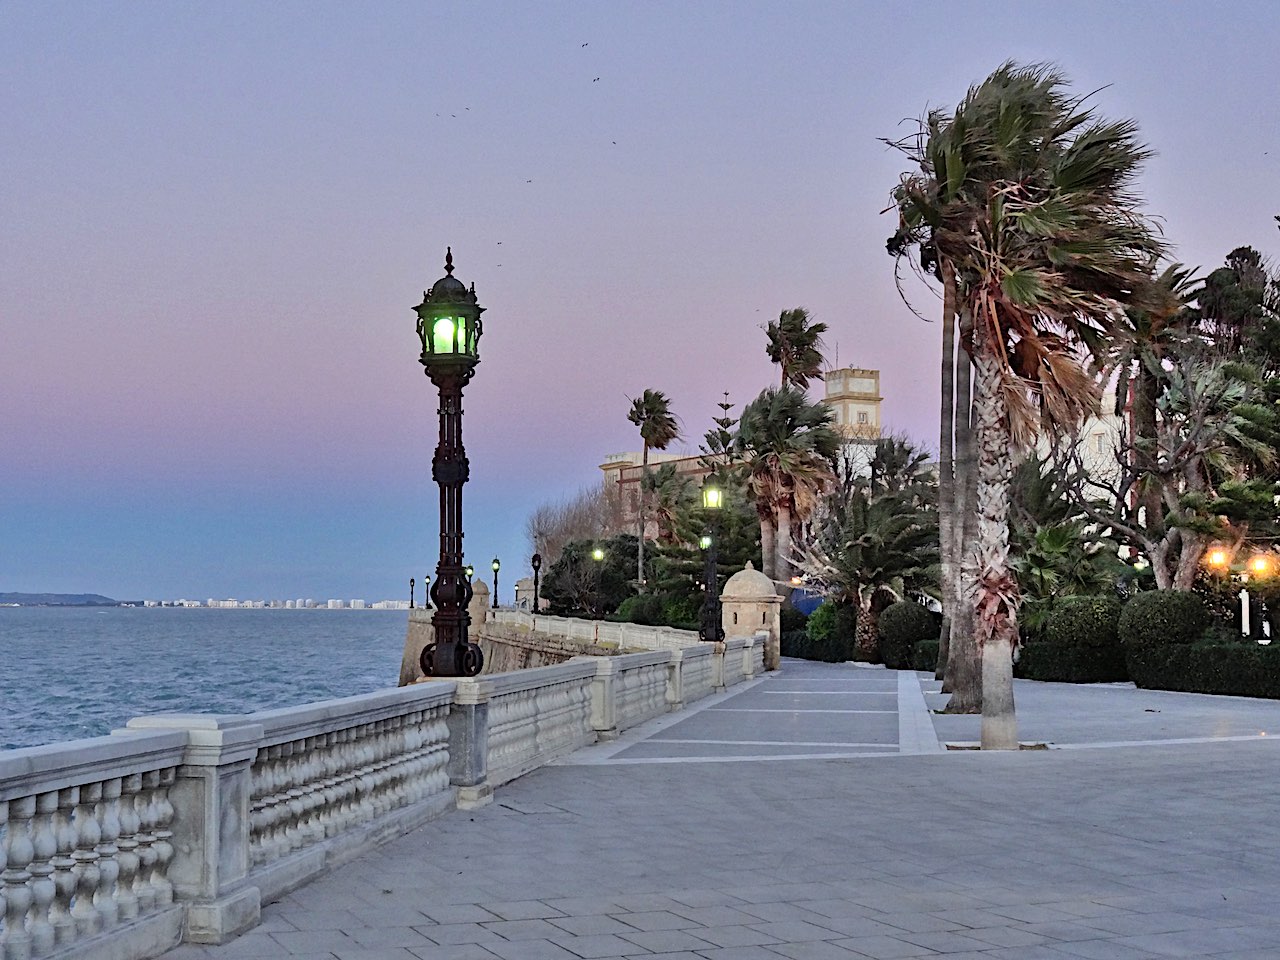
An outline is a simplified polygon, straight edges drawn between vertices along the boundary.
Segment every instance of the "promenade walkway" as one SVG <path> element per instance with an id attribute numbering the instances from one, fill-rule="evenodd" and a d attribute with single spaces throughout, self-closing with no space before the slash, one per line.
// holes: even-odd
<path id="1" fill-rule="evenodd" d="M 946 956 L 951 960 L 1122 960 L 1173 957 L 1268 960 L 1280 959 L 1280 818 L 1277 814 L 1280 703 L 1141 691 L 1126 687 L 1017 683 L 1022 738 L 1051 743 L 1054 749 L 995 754 L 945 750 L 943 743 L 977 740 L 978 718 L 930 715 L 941 699 L 928 675 L 785 660 L 783 670 L 635 728 L 618 741 L 594 745 L 500 789 L 488 808 L 453 812 L 264 908 L 262 925 L 223 947 L 178 947 L 165 960 L 577 960 L 635 957 L 675 960 L 853 960 Z"/>

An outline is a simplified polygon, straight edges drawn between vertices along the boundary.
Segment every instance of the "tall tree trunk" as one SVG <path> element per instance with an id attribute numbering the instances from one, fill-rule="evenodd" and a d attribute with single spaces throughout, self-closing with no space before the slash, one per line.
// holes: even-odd
<path id="1" fill-rule="evenodd" d="M 1133 402 L 1134 459 L 1141 478 L 1139 486 L 1139 504 L 1142 508 L 1141 522 L 1154 540 L 1163 535 L 1163 512 L 1161 493 L 1155 472 L 1157 457 L 1154 449 L 1157 436 L 1157 415 L 1156 410 L 1159 388 L 1156 376 L 1141 361 L 1137 375 L 1131 382 L 1134 393 Z"/>
<path id="2" fill-rule="evenodd" d="M 775 529 L 772 517 L 767 515 L 760 515 L 761 541 L 761 571 L 767 577 L 772 580 L 776 579 L 775 575 L 775 546 L 776 542 Z"/>
<path id="3" fill-rule="evenodd" d="M 791 574 L 791 525 L 792 505 L 789 495 L 778 501 L 776 508 L 777 514 L 777 525 L 775 575 L 774 579 L 781 581 L 789 581 Z"/>
<path id="4" fill-rule="evenodd" d="M 935 679 L 944 680 L 950 648 L 951 623 L 957 602 L 956 584 L 953 574 L 955 543 L 951 527 L 954 510 L 954 490 L 953 459 L 955 404 L 955 315 L 956 283 L 954 269 L 949 260 L 943 259 L 941 263 L 943 286 L 940 433 L 939 456 L 939 520 L 942 614 Z"/>
<path id="5" fill-rule="evenodd" d="M 878 663 L 882 660 L 880 653 L 878 627 L 879 611 L 874 609 L 874 604 L 869 602 L 858 607 L 854 659 L 861 662 Z"/>
<path id="6" fill-rule="evenodd" d="M 957 351 L 957 379 L 955 421 L 955 462 L 954 507 L 952 513 L 952 536 L 955 549 L 952 572 L 953 582 L 952 590 L 956 597 L 956 615 L 951 619 L 950 650 L 943 690 L 952 694 L 944 712 L 954 714 L 979 714 L 982 709 L 982 688 L 981 657 L 974 631 L 974 610 L 973 597 L 976 579 L 976 559 L 973 549 L 977 528 L 975 507 L 977 478 L 975 445 L 971 423 L 973 367 L 968 350 Z M 966 308 L 960 315 L 961 340 L 968 343 L 972 334 L 972 318 Z"/>
<path id="7" fill-rule="evenodd" d="M 1016 615 L 1018 597 L 1016 581 L 1009 566 L 1009 536 L 1008 521 L 1011 450 L 1009 414 L 1002 387 L 1003 344 L 995 340 L 988 325 L 983 322 L 975 332 L 976 401 L 974 430 L 978 455 L 976 511 L 978 520 L 976 547 L 978 554 L 978 572 L 974 625 L 982 656 L 983 704 L 981 738 L 982 749 L 1019 749 L 1013 691 L 1012 658 L 1018 639 Z"/>
<path id="8" fill-rule="evenodd" d="M 639 485 L 638 516 L 637 584 L 639 589 L 643 592 L 644 580 L 644 553 L 646 520 L 644 479 L 648 474 L 648 464 L 649 448 L 647 440 L 643 446 L 642 473 Z"/>

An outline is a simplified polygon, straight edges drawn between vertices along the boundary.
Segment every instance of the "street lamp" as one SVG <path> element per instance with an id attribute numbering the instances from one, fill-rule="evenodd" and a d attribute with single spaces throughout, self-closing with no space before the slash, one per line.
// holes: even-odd
<path id="1" fill-rule="evenodd" d="M 601 565 L 605 557 L 605 552 L 601 547 L 597 546 L 592 549 L 593 568 L 594 572 L 595 616 L 597 620 L 602 618 L 602 608 L 601 585 L 602 576 Z"/>
<path id="2" fill-rule="evenodd" d="M 498 598 L 498 574 L 500 567 L 500 560 L 496 555 L 491 564 L 494 576 L 494 588 L 493 592 L 492 605 L 495 609 L 499 607 Z"/>
<path id="3" fill-rule="evenodd" d="M 414 609 L 415 605 L 414 595 L 415 585 L 415 579 L 411 577 L 409 580 L 410 588 L 410 609 Z"/>
<path id="4" fill-rule="evenodd" d="M 723 505 L 723 491 L 708 477 L 701 489 L 702 504 L 710 522 L 711 532 L 700 539 L 700 544 L 706 552 L 706 561 L 704 582 L 705 590 L 700 619 L 699 632 L 700 640 L 711 642 L 722 642 L 725 636 L 722 621 L 718 582 L 717 560 L 719 531 L 719 513 Z"/>
<path id="5" fill-rule="evenodd" d="M 540 570 L 542 565 L 542 558 L 540 553 L 535 552 L 532 556 L 531 561 L 534 577 L 533 610 L 534 614 L 538 613 L 539 607 Z"/>
<path id="6" fill-rule="evenodd" d="M 465 569 L 465 575 L 469 583 L 473 579 L 474 575 L 474 566 L 468 564 Z"/>
<path id="7" fill-rule="evenodd" d="M 430 575 L 425 575 L 422 581 L 423 589 L 423 609 L 430 609 L 431 605 L 429 597 L 429 588 L 431 580 Z"/>
<path id="8" fill-rule="evenodd" d="M 430 597 L 436 609 L 433 619 L 434 641 L 424 649 L 419 662 L 426 677 L 477 676 L 484 660 L 480 648 L 468 639 L 469 616 L 467 608 L 473 594 L 469 578 L 463 576 L 463 522 L 462 491 L 470 473 L 462 436 L 462 394 L 478 363 L 478 342 L 482 333 L 481 312 L 473 284 L 470 289 L 454 276 L 451 249 L 446 249 L 445 276 L 438 280 L 415 309 L 418 318 L 417 331 L 421 346 L 420 362 L 439 393 L 439 433 L 432 463 L 432 475 L 439 487 L 440 533 L 440 555 Z"/>

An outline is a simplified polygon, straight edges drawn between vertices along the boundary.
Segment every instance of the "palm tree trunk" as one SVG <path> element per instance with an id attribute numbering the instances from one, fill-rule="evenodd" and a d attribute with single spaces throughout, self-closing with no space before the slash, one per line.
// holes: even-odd
<path id="1" fill-rule="evenodd" d="M 644 552 L 646 517 L 644 479 L 648 473 L 649 446 L 647 440 L 643 446 L 642 473 L 639 485 L 638 518 L 637 582 L 640 589 L 643 593 L 644 578 Z"/>
<path id="2" fill-rule="evenodd" d="M 975 468 L 975 447 L 971 424 L 972 406 L 972 362 L 967 350 L 958 351 L 955 421 L 955 477 L 951 535 L 954 547 L 951 588 L 956 598 L 956 613 L 951 620 L 950 647 L 943 690 L 952 694 L 944 712 L 954 714 L 980 714 L 982 709 L 982 687 L 981 658 L 974 632 L 975 559 L 972 548 L 977 528 L 975 510 L 977 472 Z M 971 315 L 964 309 L 960 317 L 961 338 L 967 342 L 972 334 Z"/>
<path id="3" fill-rule="evenodd" d="M 775 579 L 774 573 L 776 536 L 772 516 L 760 516 L 761 538 L 761 572 L 771 580 Z"/>
<path id="4" fill-rule="evenodd" d="M 791 545 L 791 520 L 792 506 L 790 497 L 786 496 L 778 501 L 777 508 L 777 529 L 775 571 L 774 580 L 787 581 L 791 578 L 791 565 L 790 561 Z"/>
<path id="5" fill-rule="evenodd" d="M 873 604 L 869 602 L 859 606 L 856 626 L 854 659 L 861 662 L 876 663 L 881 662 L 879 645 L 878 624 L 879 611 L 875 610 Z"/>
<path id="6" fill-rule="evenodd" d="M 943 259 L 941 263 L 943 282 L 940 436 L 939 455 L 939 525 L 942 607 L 942 619 L 935 679 L 944 680 L 950 648 L 951 619 L 957 602 L 956 583 L 952 574 L 955 542 L 951 527 L 954 510 L 954 489 L 953 458 L 955 402 L 955 308 L 956 290 L 954 269 L 949 260 Z"/>
<path id="7" fill-rule="evenodd" d="M 1016 618 L 1017 585 L 1009 566 L 1009 539 L 1008 522 L 1011 438 L 1002 380 L 1003 343 L 995 342 L 984 323 L 974 336 L 977 389 L 974 430 L 978 456 L 976 496 L 978 571 L 974 626 L 982 656 L 983 707 L 981 737 L 982 749 L 1019 749 L 1012 679 L 1012 655 L 1018 639 Z"/>

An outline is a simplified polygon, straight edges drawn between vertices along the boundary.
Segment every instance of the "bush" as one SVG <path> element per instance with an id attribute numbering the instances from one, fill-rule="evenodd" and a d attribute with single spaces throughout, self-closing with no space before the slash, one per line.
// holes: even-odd
<path id="1" fill-rule="evenodd" d="M 1026 644 L 1014 669 L 1016 677 L 1034 680 L 1079 683 L 1115 682 L 1128 679 L 1125 652 L 1117 645 L 1110 648 L 1057 643 L 1042 640 Z"/>
<path id="2" fill-rule="evenodd" d="M 783 629 L 781 635 L 781 652 L 783 656 L 827 662 L 843 662 L 846 658 L 845 645 L 838 641 L 836 605 L 826 600 L 808 618 L 804 628 L 787 629 L 786 613 L 798 613 L 784 609 Z M 789 623 L 797 623 L 794 618 Z"/>
<path id="3" fill-rule="evenodd" d="M 661 625 L 664 621 L 664 613 L 662 600 L 658 596 L 649 594 L 631 596 L 625 599 L 618 608 L 614 618 L 621 621 L 644 625 Z"/>
<path id="4" fill-rule="evenodd" d="M 1163 646 L 1152 644 L 1129 649 L 1127 654 L 1130 676 L 1140 688 L 1211 694 L 1280 699 L 1280 645 L 1272 644 L 1267 646 L 1235 642 L 1226 644 L 1200 642 Z"/>
<path id="5" fill-rule="evenodd" d="M 1208 625 L 1208 617 L 1202 598 L 1190 592 L 1169 590 L 1140 592 L 1124 606 L 1118 623 L 1118 634 L 1124 648 L 1130 652 L 1149 647 L 1192 643 L 1201 637 Z"/>
<path id="6" fill-rule="evenodd" d="M 804 632 L 810 616 L 792 607 L 781 607 L 780 612 L 780 629 L 781 633 L 794 632 Z"/>
<path id="7" fill-rule="evenodd" d="M 662 623 L 671 627 L 697 630 L 700 619 L 702 601 L 701 597 L 686 596 L 667 598 L 661 605 Z"/>
<path id="8" fill-rule="evenodd" d="M 1069 647 L 1085 647 L 1111 649 L 1118 647 L 1118 627 L 1122 609 L 1119 601 L 1113 597 L 1101 596 L 1064 596 L 1055 603 L 1052 615 L 1045 625 L 1043 639 L 1048 644 Z"/>
<path id="9" fill-rule="evenodd" d="M 936 671 L 940 644 L 939 640 L 936 636 L 930 639 L 920 640 L 914 646 L 911 665 L 913 670 L 931 672 Z"/>
<path id="10" fill-rule="evenodd" d="M 912 668 L 916 645 L 922 641 L 933 639 L 936 643 L 940 629 L 938 616 L 916 602 L 900 601 L 887 606 L 879 618 L 879 643 L 882 660 L 887 668 L 896 670 Z"/>

